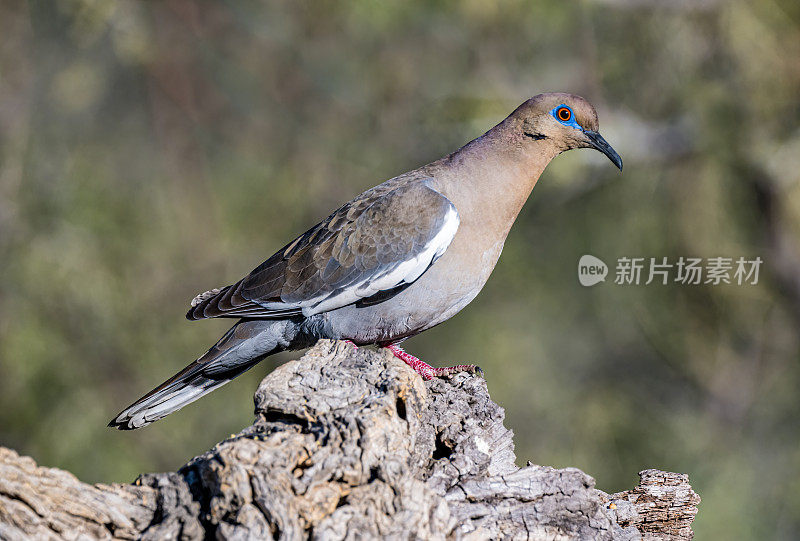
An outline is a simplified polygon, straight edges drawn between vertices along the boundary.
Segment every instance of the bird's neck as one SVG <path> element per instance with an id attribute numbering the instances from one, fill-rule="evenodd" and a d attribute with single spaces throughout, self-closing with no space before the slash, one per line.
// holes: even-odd
<path id="1" fill-rule="evenodd" d="M 462 225 L 475 225 L 490 231 L 504 239 L 547 164 L 560 152 L 548 140 L 532 141 L 528 138 L 506 120 L 479 138 L 472 141 L 454 153 L 436 163 L 442 166 L 435 176 L 437 189 L 452 201 L 460 213 Z"/>

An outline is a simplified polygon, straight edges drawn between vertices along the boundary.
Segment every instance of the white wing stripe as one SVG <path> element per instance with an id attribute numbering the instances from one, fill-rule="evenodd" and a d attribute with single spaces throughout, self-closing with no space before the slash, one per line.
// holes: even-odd
<path id="1" fill-rule="evenodd" d="M 460 218 L 455 208 L 451 206 L 438 233 L 428 242 L 420 253 L 412 259 L 402 262 L 385 274 L 375 277 L 371 277 L 355 284 L 338 293 L 326 296 L 320 296 L 301 302 L 300 306 L 305 317 L 324 312 L 356 302 L 360 299 L 369 297 L 381 291 L 389 290 L 404 283 L 410 283 L 419 278 L 431 264 L 443 254 L 453 240 L 460 223 Z"/>

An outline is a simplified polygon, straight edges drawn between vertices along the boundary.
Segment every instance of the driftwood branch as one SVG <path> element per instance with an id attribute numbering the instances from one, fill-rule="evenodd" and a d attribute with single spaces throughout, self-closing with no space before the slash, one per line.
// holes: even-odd
<path id="1" fill-rule="evenodd" d="M 134 484 L 86 485 L 66 471 L 42 467 L 8 449 L 0 448 L 0 539 L 35 538 L 197 539 L 201 538 L 316 539 L 388 538 L 417 539 L 689 539 L 699 497 L 693 492 L 685 475 L 649 470 L 641 473 L 641 484 L 631 491 L 609 495 L 595 488 L 593 478 L 574 468 L 559 469 L 533 465 L 516 467 L 511 431 L 503 426 L 504 411 L 490 399 L 484 380 L 466 374 L 426 382 L 387 352 L 353 348 L 350 344 L 322 341 L 299 360 L 281 366 L 263 380 L 255 395 L 256 419 L 253 425 L 186 464 L 178 473 L 144 474 Z"/>

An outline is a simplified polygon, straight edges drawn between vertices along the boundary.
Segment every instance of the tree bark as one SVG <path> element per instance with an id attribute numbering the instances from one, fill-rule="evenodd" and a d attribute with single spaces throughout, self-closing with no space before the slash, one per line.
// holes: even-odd
<path id="1" fill-rule="evenodd" d="M 8 449 L 0 448 L 0 538 L 75 539 L 204 539 L 349 539 L 372 538 L 415 539 L 527 539 L 680 540 L 693 538 L 690 527 L 700 499 L 692 490 L 685 475 L 649 470 L 640 473 L 641 481 L 635 489 L 610 496 L 594 487 L 594 479 L 576 468 L 557 469 L 535 465 L 516 467 L 511 431 L 503 426 L 504 410 L 490 399 L 484 379 L 466 374 L 426 382 L 386 351 L 355 347 L 343 342 L 321 341 L 302 358 L 279 367 L 262 381 L 255 395 L 255 423 L 187 464 L 176 473 L 143 474 L 133 484 L 87 485 L 65 471 L 42 467 Z"/>

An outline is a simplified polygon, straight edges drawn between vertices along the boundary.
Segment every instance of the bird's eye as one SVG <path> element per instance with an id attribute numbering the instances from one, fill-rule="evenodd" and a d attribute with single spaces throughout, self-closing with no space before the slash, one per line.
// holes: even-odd
<path id="1" fill-rule="evenodd" d="M 568 122 L 572 117 L 572 113 L 570 109 L 566 107 L 562 107 L 557 110 L 557 115 L 558 119 L 564 122 Z"/>

